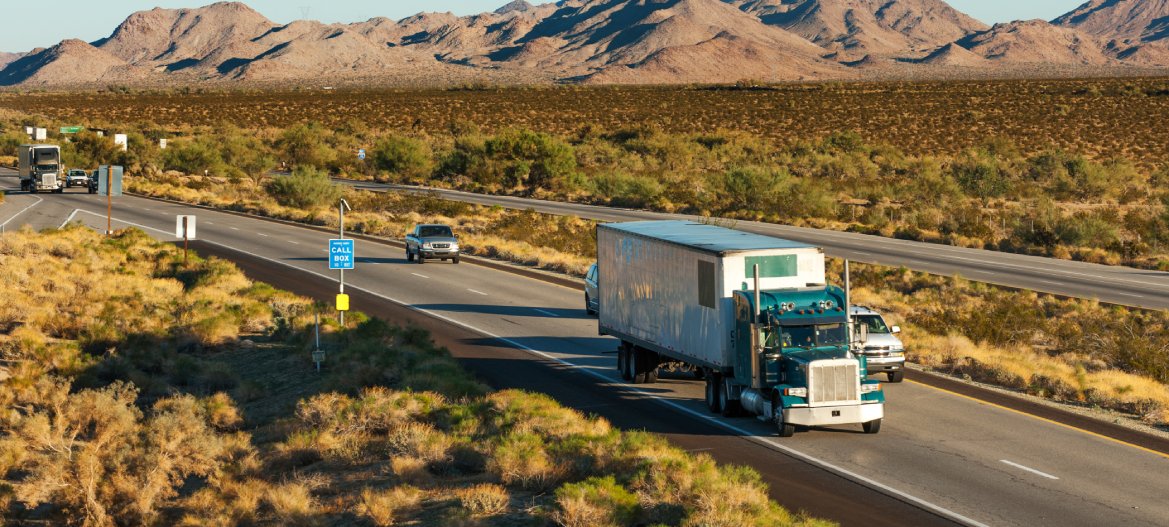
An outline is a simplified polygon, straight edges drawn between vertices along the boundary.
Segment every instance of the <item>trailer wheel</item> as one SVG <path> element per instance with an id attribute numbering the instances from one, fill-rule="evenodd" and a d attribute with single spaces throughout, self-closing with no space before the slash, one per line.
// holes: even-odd
<path id="1" fill-rule="evenodd" d="M 731 418 L 740 416 L 742 412 L 741 401 L 731 399 L 730 395 L 731 389 L 732 378 L 728 377 L 722 380 L 720 388 L 721 392 L 720 396 L 722 403 L 721 416 Z"/>
<path id="2" fill-rule="evenodd" d="M 619 347 L 617 353 L 617 368 L 622 379 L 629 382 L 632 379 L 628 372 L 628 368 L 629 356 L 628 358 L 629 349 L 627 344 L 623 342 Z"/>
<path id="3" fill-rule="evenodd" d="M 861 424 L 863 429 L 866 434 L 875 434 L 879 433 L 882 423 L 882 419 L 877 419 L 872 421 Z"/>
<path id="4" fill-rule="evenodd" d="M 642 350 L 642 364 L 644 369 L 645 383 L 650 384 L 658 382 L 659 372 L 659 357 L 657 353 L 646 350 Z"/>
<path id="5" fill-rule="evenodd" d="M 721 391 L 719 388 L 721 384 L 721 376 L 713 372 L 708 372 L 705 376 L 706 381 L 705 386 L 705 401 L 708 408 L 712 413 L 719 413 L 722 411 L 721 396 Z"/>
<path id="6" fill-rule="evenodd" d="M 893 383 L 899 383 L 903 382 L 903 377 L 904 371 L 894 371 L 887 373 L 888 382 Z"/>
<path id="7" fill-rule="evenodd" d="M 773 419 L 776 425 L 779 437 L 793 437 L 795 430 L 795 426 L 796 425 L 784 422 L 782 406 L 777 399 L 772 402 Z"/>
<path id="8" fill-rule="evenodd" d="M 629 368 L 633 384 L 640 384 L 648 383 L 653 381 L 649 380 L 646 365 L 647 361 L 645 351 L 635 346 L 630 353 L 630 361 Z"/>

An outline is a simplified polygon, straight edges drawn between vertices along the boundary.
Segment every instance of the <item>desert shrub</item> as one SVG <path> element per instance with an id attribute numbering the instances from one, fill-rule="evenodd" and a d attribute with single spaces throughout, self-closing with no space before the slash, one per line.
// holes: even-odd
<path id="1" fill-rule="evenodd" d="M 597 478 L 590 478 L 582 482 L 566 484 L 558 489 L 555 494 L 557 507 L 552 516 L 555 522 L 564 527 L 616 527 L 633 524 L 639 513 L 639 505 L 637 497 L 616 482 L 612 476 Z"/>
<path id="2" fill-rule="evenodd" d="M 484 154 L 496 164 L 496 170 L 503 184 L 510 187 L 524 186 L 532 191 L 542 188 L 556 189 L 563 187 L 576 167 L 576 160 L 570 145 L 548 134 L 525 130 L 510 129 L 503 132 L 487 140 L 484 144 Z"/>
<path id="3" fill-rule="evenodd" d="M 224 162 L 218 146 L 212 137 L 200 137 L 189 141 L 176 142 L 163 152 L 162 159 L 164 169 L 180 171 L 189 174 L 202 174 L 206 172 L 219 172 Z"/>
<path id="4" fill-rule="evenodd" d="M 395 134 L 391 134 L 378 142 L 371 152 L 371 160 L 377 169 L 388 172 L 404 179 L 412 179 L 424 177 L 429 175 L 433 166 L 433 156 L 429 145 L 421 140 Z"/>
<path id="5" fill-rule="evenodd" d="M 301 167 L 322 169 L 335 159 L 335 154 L 328 144 L 328 131 L 316 123 L 298 124 L 284 130 L 277 141 L 276 146 L 287 162 L 294 167 Z"/>
<path id="6" fill-rule="evenodd" d="M 299 165 L 290 176 L 275 178 L 268 183 L 266 190 L 276 201 L 285 206 L 309 209 L 330 205 L 338 201 L 342 194 L 342 188 L 329 179 L 328 174 L 312 168 Z"/>
<path id="7" fill-rule="evenodd" d="M 463 510 L 472 516 L 485 515 L 489 516 L 499 514 L 507 510 L 510 498 L 508 491 L 503 487 L 495 484 L 485 483 L 457 490 L 456 495 Z"/>

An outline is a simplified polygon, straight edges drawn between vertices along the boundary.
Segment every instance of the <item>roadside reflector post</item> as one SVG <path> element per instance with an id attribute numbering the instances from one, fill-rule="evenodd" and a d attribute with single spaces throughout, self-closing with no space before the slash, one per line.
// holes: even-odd
<path id="1" fill-rule="evenodd" d="M 197 239 L 196 230 L 196 217 L 192 215 L 178 215 L 176 218 L 176 237 L 183 239 L 184 257 L 184 267 L 188 262 L 188 242 L 192 239 Z"/>
<path id="2" fill-rule="evenodd" d="M 182 219 L 182 225 L 184 244 L 184 266 L 187 266 L 188 262 L 188 233 L 187 224 L 188 220 L 185 215 Z"/>

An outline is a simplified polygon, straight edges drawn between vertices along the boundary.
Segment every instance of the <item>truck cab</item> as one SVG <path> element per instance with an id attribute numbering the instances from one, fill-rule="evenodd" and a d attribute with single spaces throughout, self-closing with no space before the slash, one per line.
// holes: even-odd
<path id="1" fill-rule="evenodd" d="M 31 144 L 18 146 L 18 173 L 20 180 L 21 190 L 33 193 L 42 192 L 48 192 L 63 193 L 65 186 L 64 177 L 59 145 Z"/>
<path id="2" fill-rule="evenodd" d="M 868 380 L 864 357 L 853 353 L 854 344 L 849 329 L 843 290 L 832 285 L 800 289 L 773 291 L 739 291 L 734 295 L 735 315 L 733 382 L 726 382 L 725 405 L 737 405 L 762 419 L 775 421 L 780 437 L 792 436 L 796 426 L 823 426 L 860 423 L 865 433 L 878 433 L 883 416 L 884 395 L 879 382 Z"/>

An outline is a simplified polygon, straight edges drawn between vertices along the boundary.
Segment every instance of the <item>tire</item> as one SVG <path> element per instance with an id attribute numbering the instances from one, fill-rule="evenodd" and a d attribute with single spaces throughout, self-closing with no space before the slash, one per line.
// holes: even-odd
<path id="1" fill-rule="evenodd" d="M 713 413 L 717 414 L 722 412 L 721 390 L 719 388 L 721 385 L 721 376 L 712 372 L 706 375 L 705 401 L 708 409 Z"/>
<path id="2" fill-rule="evenodd" d="M 585 293 L 585 306 L 586 314 L 591 316 L 597 314 L 597 312 L 591 308 L 591 300 L 588 294 L 589 293 Z"/>
<path id="3" fill-rule="evenodd" d="M 878 434 L 881 428 L 882 419 L 877 419 L 872 421 L 861 424 L 865 434 Z"/>
<path id="4" fill-rule="evenodd" d="M 626 344 L 623 342 L 617 351 L 617 369 L 622 379 L 627 381 L 631 380 L 628 375 L 626 362 L 628 361 L 627 356 L 628 354 Z"/>
<path id="5" fill-rule="evenodd" d="M 425 264 L 425 257 L 420 253 L 419 253 L 415 255 L 416 260 L 418 264 Z"/>
<path id="6" fill-rule="evenodd" d="M 888 382 L 893 383 L 899 383 L 903 382 L 904 371 L 893 371 L 887 373 Z"/>
<path id="7" fill-rule="evenodd" d="M 642 384 L 647 383 L 647 377 L 645 369 L 645 359 L 644 352 L 639 348 L 634 347 L 629 354 L 630 359 L 627 363 L 631 378 L 632 384 Z"/>
<path id="8" fill-rule="evenodd" d="M 414 256 L 412 252 L 407 248 L 406 252 L 406 256 L 407 262 L 413 262 L 414 260 Z"/>
<path id="9" fill-rule="evenodd" d="M 459 257 L 453 257 L 452 260 L 453 264 L 459 264 L 460 260 Z"/>
<path id="10" fill-rule="evenodd" d="M 731 418 L 740 416 L 742 412 L 741 402 L 737 400 L 732 400 L 729 396 L 732 379 L 728 377 L 723 379 L 719 387 L 722 403 L 721 416 Z"/>
<path id="11" fill-rule="evenodd" d="M 778 401 L 773 401 L 772 406 L 774 416 L 773 420 L 776 425 L 778 436 L 786 438 L 794 436 L 795 429 L 795 425 L 789 423 L 785 423 L 783 419 L 782 407 L 778 403 Z"/>

